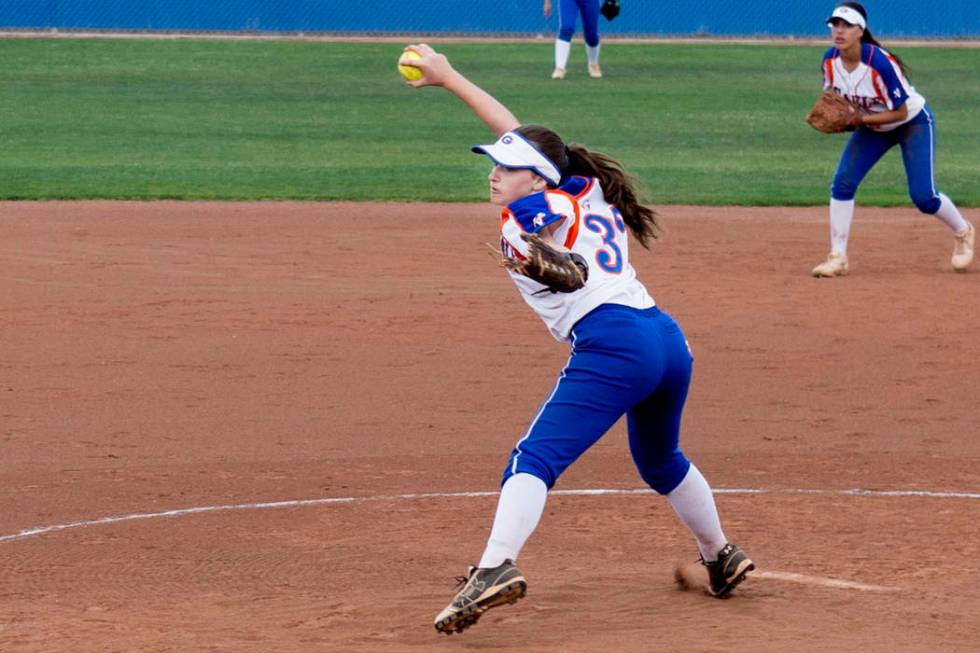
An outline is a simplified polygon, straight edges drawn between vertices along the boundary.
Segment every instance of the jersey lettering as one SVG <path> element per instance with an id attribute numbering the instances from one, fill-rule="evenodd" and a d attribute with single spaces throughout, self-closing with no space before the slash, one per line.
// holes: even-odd
<path id="1" fill-rule="evenodd" d="M 889 131 L 915 118 L 925 106 L 925 100 L 906 79 L 896 59 L 880 48 L 864 43 L 862 47 L 861 59 L 853 70 L 848 70 L 842 61 L 840 51 L 832 47 L 825 53 L 823 62 L 824 90 L 832 90 L 843 97 L 863 114 L 870 115 L 895 110 L 904 105 L 908 107 L 905 120 L 878 125 L 869 125 L 869 128 L 880 131 Z"/>

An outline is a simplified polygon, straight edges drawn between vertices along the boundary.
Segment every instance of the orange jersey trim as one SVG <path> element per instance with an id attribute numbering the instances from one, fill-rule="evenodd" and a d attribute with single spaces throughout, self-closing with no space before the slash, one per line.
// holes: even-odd
<path id="1" fill-rule="evenodd" d="M 872 85 L 874 89 L 875 93 L 877 97 L 886 108 L 890 110 L 890 104 L 882 93 L 879 86 L 880 76 L 877 71 L 873 69 L 871 70 L 872 78 Z"/>
<path id="2" fill-rule="evenodd" d="M 593 177 L 589 178 L 589 182 L 586 187 L 575 196 L 576 199 L 579 199 L 583 197 L 592 190 L 596 182 L 596 178 Z"/>
<path id="3" fill-rule="evenodd" d="M 526 260 L 526 257 L 521 253 L 519 249 L 504 236 L 503 231 L 505 226 L 508 221 L 514 218 L 513 214 L 510 210 L 505 208 L 501 213 L 501 218 L 499 224 L 499 228 L 501 235 L 500 237 L 502 242 L 505 242 L 519 260 Z M 517 223 L 515 218 L 515 225 Z"/>
<path id="4" fill-rule="evenodd" d="M 562 190 L 556 189 L 547 192 L 563 195 L 569 199 L 572 205 L 574 213 L 573 223 L 569 228 L 566 238 L 563 244 L 566 248 L 570 249 L 576 240 L 579 231 L 580 219 L 580 213 L 578 199 L 584 195 L 586 191 L 574 196 Z M 592 187 L 591 182 L 587 189 Z"/>

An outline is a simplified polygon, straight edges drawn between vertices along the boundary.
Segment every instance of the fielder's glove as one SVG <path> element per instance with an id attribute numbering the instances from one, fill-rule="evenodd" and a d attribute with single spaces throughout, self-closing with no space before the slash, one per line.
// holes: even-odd
<path id="1" fill-rule="evenodd" d="M 538 233 L 522 233 L 521 238 L 528 243 L 528 255 L 523 259 L 504 259 L 503 265 L 514 272 L 530 278 L 546 286 L 553 292 L 569 293 L 582 288 L 588 279 L 588 265 L 581 255 L 571 252 L 562 252 L 549 245 Z"/>
<path id="2" fill-rule="evenodd" d="M 611 21 L 619 15 L 620 11 L 620 0 L 605 0 L 600 9 L 600 13 L 609 21 Z"/>
<path id="3" fill-rule="evenodd" d="M 860 124 L 861 115 L 854 106 L 842 97 L 831 91 L 825 91 L 817 100 L 806 118 L 806 122 L 819 131 L 826 133 L 838 133 L 852 129 Z"/>

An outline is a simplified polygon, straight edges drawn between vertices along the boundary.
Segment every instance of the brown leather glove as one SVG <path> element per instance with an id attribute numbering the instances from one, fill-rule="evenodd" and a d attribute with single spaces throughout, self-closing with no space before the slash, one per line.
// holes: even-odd
<path id="1" fill-rule="evenodd" d="M 571 252 L 562 252 L 552 247 L 537 233 L 522 233 L 521 237 L 529 246 L 528 255 L 522 259 L 504 259 L 503 265 L 514 272 L 530 278 L 545 286 L 553 292 L 569 293 L 582 288 L 588 279 L 588 265 L 581 255 Z"/>
<path id="2" fill-rule="evenodd" d="M 861 115 L 854 106 L 842 97 L 831 91 L 825 91 L 817 100 L 810 112 L 806 117 L 806 122 L 819 131 L 826 133 L 837 133 L 859 126 L 861 122 Z"/>

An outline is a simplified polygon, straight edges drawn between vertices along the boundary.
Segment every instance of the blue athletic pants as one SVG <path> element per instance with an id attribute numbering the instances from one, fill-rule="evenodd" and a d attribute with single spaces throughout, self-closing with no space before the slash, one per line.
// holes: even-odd
<path id="1" fill-rule="evenodd" d="M 901 147 L 907 178 L 909 195 L 916 207 L 924 213 L 933 214 L 939 210 L 941 202 L 934 180 L 935 134 L 935 121 L 928 105 L 912 120 L 891 131 L 881 132 L 859 127 L 852 135 L 841 156 L 831 188 L 831 197 L 836 200 L 850 200 L 854 198 L 858 187 L 866 175 L 888 150 L 897 144 Z"/>
<path id="2" fill-rule="evenodd" d="M 600 41 L 598 26 L 600 0 L 558 0 L 559 8 L 559 31 L 558 38 L 567 42 L 571 41 L 575 31 L 578 14 L 582 15 L 584 38 L 587 45 L 592 46 L 598 45 Z"/>
<path id="3" fill-rule="evenodd" d="M 662 494 L 669 493 L 684 479 L 690 464 L 678 447 L 681 416 L 691 377 L 693 360 L 681 329 L 670 316 L 655 307 L 642 310 L 614 304 L 604 304 L 592 311 L 576 324 L 572 332 L 572 353 L 552 392 L 511 454 L 502 482 L 515 473 L 528 473 L 542 479 L 550 489 L 564 470 L 608 431 L 622 415 L 626 413 L 630 451 L 642 478 L 652 488 Z"/>

